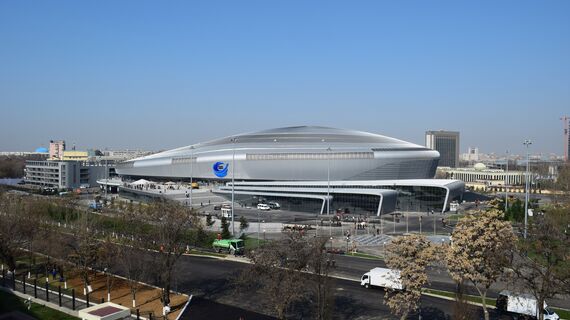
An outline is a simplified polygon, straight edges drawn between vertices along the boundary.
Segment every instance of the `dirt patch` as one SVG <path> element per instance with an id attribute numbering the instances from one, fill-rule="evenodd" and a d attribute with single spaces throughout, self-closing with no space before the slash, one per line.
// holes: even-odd
<path id="1" fill-rule="evenodd" d="M 140 315 L 146 317 L 151 313 L 156 317 L 162 315 L 161 289 L 146 285 L 141 286 L 136 293 L 136 307 L 132 307 L 132 297 L 129 285 L 127 280 L 114 276 L 109 276 L 111 302 L 127 307 L 131 308 L 131 311 L 134 315 L 139 308 Z M 97 303 L 101 302 L 102 300 L 107 301 L 107 276 L 103 273 L 96 273 L 94 272 L 90 274 L 91 287 L 93 291 L 90 294 L 90 301 Z M 176 319 L 177 317 L 188 300 L 188 296 L 180 294 L 175 294 L 171 293 L 170 298 L 171 313 L 168 314 L 167 319 Z M 75 288 L 77 297 L 81 299 L 85 299 L 83 292 L 83 284 L 81 279 L 78 274 L 68 274 L 68 288 Z"/>

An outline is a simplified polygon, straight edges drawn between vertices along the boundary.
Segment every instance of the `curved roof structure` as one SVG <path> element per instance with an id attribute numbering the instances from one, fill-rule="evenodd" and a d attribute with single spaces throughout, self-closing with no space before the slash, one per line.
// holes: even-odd
<path id="1" fill-rule="evenodd" d="M 381 135 L 359 131 L 315 126 L 299 126 L 272 129 L 230 136 L 162 152 L 147 156 L 130 160 L 117 166 L 117 173 L 134 177 L 186 178 L 190 176 L 207 179 L 226 178 L 235 173 L 235 178 L 246 180 L 322 180 L 323 171 L 331 165 L 332 175 L 342 180 L 403 179 L 433 178 L 439 157 L 439 152 L 412 143 Z M 233 172 L 229 167 L 235 167 Z"/>
<path id="2" fill-rule="evenodd" d="M 308 148 L 312 146 L 322 149 L 327 147 L 348 149 L 359 145 L 366 145 L 375 151 L 380 150 L 400 150 L 404 151 L 419 150 L 430 150 L 425 147 L 401 140 L 377 134 L 359 131 L 317 126 L 293 126 L 264 130 L 256 132 L 246 133 L 220 138 L 205 142 L 178 148 L 131 160 L 136 161 L 188 155 L 192 152 L 199 153 L 227 148 L 237 148 L 254 147 L 258 149 L 266 148 L 277 149 L 286 149 L 303 147 Z"/>

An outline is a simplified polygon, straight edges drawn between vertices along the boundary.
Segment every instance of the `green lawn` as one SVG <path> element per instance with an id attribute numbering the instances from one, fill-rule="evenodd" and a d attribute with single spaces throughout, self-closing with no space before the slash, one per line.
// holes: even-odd
<path id="1" fill-rule="evenodd" d="M 379 260 L 383 260 L 381 257 L 369 254 L 357 252 L 355 253 L 348 253 L 347 256 L 351 256 L 356 257 L 368 259 Z"/>
<path id="2" fill-rule="evenodd" d="M 14 311 L 19 311 L 25 313 L 34 317 L 41 320 L 71 320 L 80 319 L 61 312 L 38 304 L 32 303 L 32 307 L 29 311 L 27 307 L 24 300 L 16 296 L 5 292 L 0 290 L 0 314 L 9 312 Z"/>

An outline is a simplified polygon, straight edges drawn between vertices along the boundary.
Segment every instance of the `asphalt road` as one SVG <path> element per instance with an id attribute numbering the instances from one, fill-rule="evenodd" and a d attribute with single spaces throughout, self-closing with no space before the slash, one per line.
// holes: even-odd
<path id="1" fill-rule="evenodd" d="M 194 319 L 212 319 L 213 314 L 225 314 L 224 318 L 237 319 L 242 316 L 246 319 L 266 319 L 262 314 L 272 314 L 270 306 L 265 305 L 263 297 L 256 292 L 244 292 L 237 289 L 233 284 L 232 279 L 248 266 L 244 263 L 205 257 L 183 256 L 179 261 L 174 289 L 192 295 L 198 299 L 196 305 L 191 303 L 185 316 Z M 358 282 L 336 278 L 334 282 L 335 298 L 335 309 L 333 313 L 335 319 L 395 319 L 383 303 L 384 290 L 378 289 L 363 289 Z M 425 319 L 449 319 L 453 313 L 454 303 L 446 300 L 423 296 L 422 301 L 422 314 Z M 378 263 L 363 259 L 343 257 L 339 257 L 337 271 L 345 273 L 362 272 L 359 270 L 368 270 L 373 266 L 378 266 Z M 290 311 L 290 316 L 294 318 L 310 318 L 310 307 L 306 305 L 296 305 Z M 417 319 L 417 315 L 411 315 L 410 319 Z M 474 308 L 474 312 L 479 312 L 479 308 Z M 215 312 L 209 308 L 215 308 Z"/>

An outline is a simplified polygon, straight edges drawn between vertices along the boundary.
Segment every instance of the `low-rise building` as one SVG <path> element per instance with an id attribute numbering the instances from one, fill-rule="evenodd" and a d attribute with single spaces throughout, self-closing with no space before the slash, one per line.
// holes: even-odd
<path id="1" fill-rule="evenodd" d="M 26 184 L 42 187 L 46 187 L 69 190 L 78 188 L 83 186 L 88 187 L 96 186 L 96 180 L 110 176 L 105 170 L 110 170 L 115 168 L 108 166 L 77 161 L 26 161 L 25 176 L 24 180 Z"/>
<path id="2" fill-rule="evenodd" d="M 506 171 L 502 169 L 490 169 L 482 163 L 476 163 L 473 167 L 465 168 L 459 168 L 441 167 L 437 169 L 444 174 L 445 178 L 450 179 L 455 179 L 463 181 L 469 185 L 469 183 L 482 183 L 495 186 L 504 186 L 505 182 L 509 186 L 517 186 L 524 185 L 525 181 L 525 171 Z"/>

